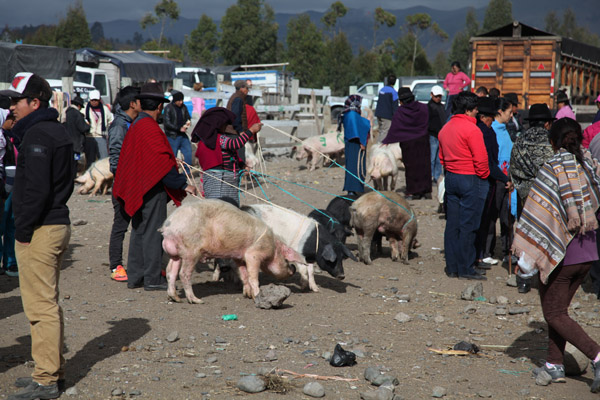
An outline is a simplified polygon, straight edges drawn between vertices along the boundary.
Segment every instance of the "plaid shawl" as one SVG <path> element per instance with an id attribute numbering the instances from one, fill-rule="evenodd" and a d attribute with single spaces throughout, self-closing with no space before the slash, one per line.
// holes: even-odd
<path id="1" fill-rule="evenodd" d="M 598 227 L 598 221 L 596 217 L 600 199 L 600 182 L 597 160 L 592 160 L 588 152 L 584 152 L 584 161 L 581 165 L 572 154 L 561 148 L 539 171 L 527 198 L 519 221 L 516 228 L 516 234 L 511 249 L 516 255 L 524 258 L 525 262 L 536 267 L 540 272 L 540 279 L 545 285 L 553 270 L 564 258 L 567 246 L 576 234 L 588 232 Z"/>

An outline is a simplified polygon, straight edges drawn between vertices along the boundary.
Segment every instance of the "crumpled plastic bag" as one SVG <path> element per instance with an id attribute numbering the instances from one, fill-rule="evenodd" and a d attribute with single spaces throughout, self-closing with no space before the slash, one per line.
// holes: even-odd
<path id="1" fill-rule="evenodd" d="M 350 366 L 356 364 L 356 356 L 354 352 L 347 351 L 342 348 L 340 344 L 337 344 L 335 347 L 334 352 L 330 360 L 330 365 L 335 367 Z"/>
<path id="2" fill-rule="evenodd" d="M 522 251 L 519 259 L 518 264 L 517 275 L 522 278 L 527 279 L 533 277 L 538 272 L 537 268 L 533 262 L 534 261 L 529 257 Z"/>
<path id="3" fill-rule="evenodd" d="M 458 343 L 453 347 L 453 350 L 457 350 L 466 351 L 473 354 L 477 354 L 480 350 L 479 347 L 474 344 L 464 341 L 462 341 Z"/>

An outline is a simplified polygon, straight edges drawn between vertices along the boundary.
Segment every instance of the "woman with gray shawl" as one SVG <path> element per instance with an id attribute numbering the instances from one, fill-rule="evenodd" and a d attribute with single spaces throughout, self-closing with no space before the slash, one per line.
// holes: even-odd
<path id="1" fill-rule="evenodd" d="M 543 313 L 548 326 L 548 352 L 546 363 L 534 371 L 535 376 L 545 371 L 551 377 L 553 382 L 565 382 L 564 357 L 566 342 L 570 342 L 591 360 L 594 376 L 591 389 L 594 393 L 600 391 L 600 346 L 582 328 L 578 323 L 569 317 L 568 310 L 571 300 L 591 268 L 592 262 L 599 259 L 596 245 L 597 213 L 600 203 L 600 181 L 597 160 L 592 160 L 587 152 L 582 152 L 582 130 L 577 122 L 568 118 L 563 118 L 554 123 L 550 131 L 550 139 L 555 155 L 542 166 L 527 197 L 517 228 L 512 248 L 514 254 L 519 255 L 518 274 L 529 277 L 539 270 L 540 276 L 540 296 Z"/>

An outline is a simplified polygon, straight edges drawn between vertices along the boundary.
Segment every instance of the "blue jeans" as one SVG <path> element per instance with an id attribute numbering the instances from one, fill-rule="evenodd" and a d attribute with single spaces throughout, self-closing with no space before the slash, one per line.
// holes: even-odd
<path id="1" fill-rule="evenodd" d="M 429 135 L 430 149 L 430 155 L 432 176 L 433 180 L 437 182 L 438 179 L 442 172 L 442 168 L 441 163 L 439 157 L 439 141 L 436 137 Z"/>
<path id="2" fill-rule="evenodd" d="M 182 151 L 181 152 L 184 158 L 184 162 L 189 165 L 192 165 L 192 154 L 191 143 L 187 136 L 179 135 L 175 138 L 168 136 L 167 137 L 170 144 L 174 154 L 176 158 L 178 151 Z M 189 167 L 185 166 L 185 169 L 189 175 Z"/>
<path id="3" fill-rule="evenodd" d="M 18 264 L 17 263 L 15 252 L 15 232 L 14 217 L 12 205 L 12 193 L 10 193 L 4 204 L 4 210 L 0 224 L 0 249 L 2 252 L 2 262 L 5 268 Z"/>
<path id="4" fill-rule="evenodd" d="M 447 171 L 445 175 L 446 214 L 447 218 L 444 239 L 446 263 L 446 273 L 461 276 L 475 274 L 474 265 L 476 259 L 475 240 L 489 186 L 488 182 L 475 175 L 465 175 L 457 174 Z"/>

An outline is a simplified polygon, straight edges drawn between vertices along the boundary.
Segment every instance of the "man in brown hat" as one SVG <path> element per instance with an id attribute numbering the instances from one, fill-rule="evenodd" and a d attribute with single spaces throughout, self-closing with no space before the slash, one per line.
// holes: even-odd
<path id="1" fill-rule="evenodd" d="M 546 104 L 533 104 L 530 109 L 528 117 L 524 119 L 529 121 L 529 128 L 519 136 L 514 144 L 511 154 L 510 166 L 510 173 L 511 179 L 517 192 L 517 217 L 519 218 L 524 204 L 533 183 L 541 166 L 553 156 L 554 152 L 548 138 L 550 129 L 554 120 L 550 111 Z M 527 293 L 530 289 L 530 281 L 517 277 L 518 283 L 518 289 L 520 293 Z"/>
<path id="2" fill-rule="evenodd" d="M 64 364 L 63 349 L 64 327 L 62 310 L 58 303 L 60 269 L 64 253 L 68 246 L 71 232 L 68 208 L 66 204 L 73 190 L 76 164 L 74 159 L 73 142 L 64 126 L 58 122 L 58 112 L 48 105 L 53 94 L 48 83 L 38 75 L 29 73 L 15 78 L 9 90 L 0 91 L 0 95 L 11 97 L 11 111 L 17 121 L 12 130 L 13 134 L 22 139 L 13 190 L 13 201 L 15 224 L 15 250 L 19 267 L 19 281 L 24 311 L 30 323 L 31 333 L 31 351 L 35 366 L 31 377 L 19 378 L 15 384 L 24 390 L 7 398 L 11 399 L 52 399 L 60 397 L 59 384 L 64 383 Z"/>
<path id="3" fill-rule="evenodd" d="M 161 276 L 162 238 L 159 230 L 166 218 L 166 205 L 170 197 L 178 207 L 186 193 L 197 194 L 196 188 L 188 184 L 185 175 L 178 172 L 175 156 L 165 134 L 156 121 L 162 111 L 163 103 L 169 102 L 164 97 L 160 83 L 152 82 L 142 86 L 140 94 L 136 96 L 140 101 L 142 111 L 131 125 L 123 142 L 113 185 L 113 194 L 123 205 L 124 210 L 131 218 L 132 228 L 128 258 L 128 288 L 137 288 L 143 286 L 146 291 L 167 289 L 166 280 Z"/>

